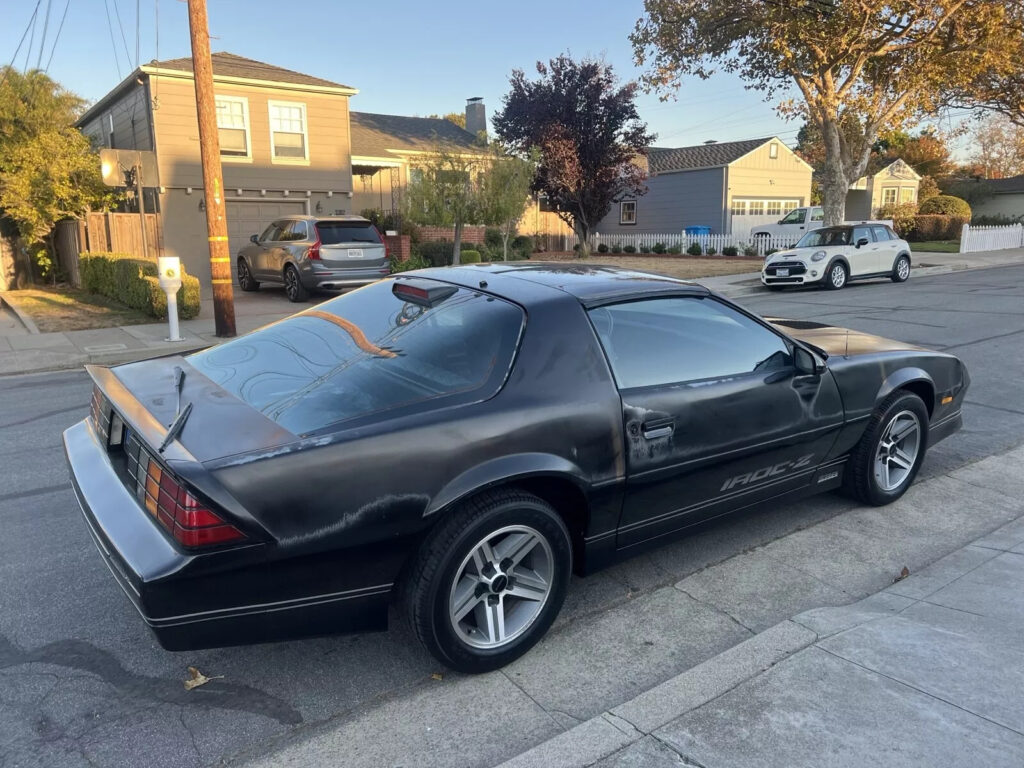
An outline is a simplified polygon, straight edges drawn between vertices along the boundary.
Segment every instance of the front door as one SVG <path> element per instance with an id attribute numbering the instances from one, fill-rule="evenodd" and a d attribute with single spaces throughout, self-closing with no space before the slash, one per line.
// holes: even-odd
<path id="1" fill-rule="evenodd" d="M 615 304 L 592 309 L 589 313 L 607 354 L 621 394 L 625 433 L 627 485 L 618 535 L 618 547 L 628 547 L 745 506 L 809 485 L 830 449 L 843 420 L 842 402 L 830 372 L 804 376 L 793 367 L 793 343 L 766 325 L 713 297 L 670 297 Z"/>
<path id="2" fill-rule="evenodd" d="M 277 222 L 270 223 L 257 240 L 252 268 L 257 279 L 265 279 L 273 276 L 273 264 L 274 252 L 278 245 L 285 222 Z"/>

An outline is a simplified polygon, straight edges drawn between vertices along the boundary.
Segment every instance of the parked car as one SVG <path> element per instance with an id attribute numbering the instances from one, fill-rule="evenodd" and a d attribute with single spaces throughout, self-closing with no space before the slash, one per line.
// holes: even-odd
<path id="1" fill-rule="evenodd" d="M 809 231 L 822 226 L 824 217 L 823 208 L 819 206 L 812 206 L 808 207 L 799 207 L 790 211 L 776 223 L 758 225 L 751 228 L 751 237 L 755 239 L 761 238 L 784 237 L 799 237 Z"/>
<path id="2" fill-rule="evenodd" d="M 764 320 L 695 283 L 614 268 L 502 263 L 423 270 L 361 288 L 247 335 L 185 357 L 166 357 L 109 368 L 87 367 L 95 383 L 90 416 L 63 433 L 65 450 L 87 526 L 112 574 L 166 649 L 181 650 L 386 627 L 389 602 L 396 599 L 418 637 L 443 664 L 469 673 L 497 668 L 522 655 L 543 636 L 562 607 L 571 573 L 588 574 L 729 512 L 839 488 L 870 505 L 897 500 L 913 482 L 929 447 L 958 430 L 969 376 L 962 362 L 951 355 L 808 321 Z"/>
<path id="3" fill-rule="evenodd" d="M 849 280 L 888 277 L 894 282 L 904 282 L 909 278 L 911 266 L 910 245 L 885 224 L 862 224 L 817 229 L 805 234 L 793 248 L 777 252 L 766 257 L 761 274 L 761 282 L 774 290 L 790 285 L 818 284 L 828 289 L 837 290 L 843 288 Z"/>
<path id="4" fill-rule="evenodd" d="M 390 274 L 387 249 L 379 232 L 369 220 L 358 216 L 315 217 L 311 216 L 287 216 L 273 222 L 259 235 L 252 235 L 250 244 L 238 251 L 236 264 L 239 287 L 245 291 L 257 291 L 262 282 L 283 283 L 288 299 L 293 302 L 306 301 L 313 290 L 350 288 L 365 285 Z"/>

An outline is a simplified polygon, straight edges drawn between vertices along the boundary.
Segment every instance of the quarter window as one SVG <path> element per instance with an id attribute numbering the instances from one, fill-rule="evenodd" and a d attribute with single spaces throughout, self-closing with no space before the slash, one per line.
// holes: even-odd
<path id="1" fill-rule="evenodd" d="M 872 228 L 874 235 L 876 241 L 881 242 L 885 242 L 890 239 L 889 235 L 889 231 L 886 227 L 882 226 L 877 226 Z"/>
<path id="2" fill-rule="evenodd" d="M 217 96 L 215 102 L 220 154 L 225 157 L 250 157 L 249 125 L 247 100 L 243 98 Z"/>
<path id="3" fill-rule="evenodd" d="M 605 351 L 620 389 L 627 389 L 724 378 L 787 368 L 793 364 L 789 345 L 779 336 L 748 317 L 713 299 L 705 298 L 665 298 L 630 302 L 591 309 L 589 315 Z"/>
<path id="4" fill-rule="evenodd" d="M 290 241 L 302 241 L 311 239 L 308 234 L 306 223 L 300 220 L 289 222 L 287 229 L 282 236 L 281 240 Z"/>
<path id="5" fill-rule="evenodd" d="M 305 104 L 288 102 L 272 102 L 269 105 L 272 156 L 274 160 L 293 161 L 308 160 L 306 109 Z"/>
<path id="6" fill-rule="evenodd" d="M 620 224 L 631 225 L 636 224 L 636 201 L 622 201 L 620 204 Z"/>

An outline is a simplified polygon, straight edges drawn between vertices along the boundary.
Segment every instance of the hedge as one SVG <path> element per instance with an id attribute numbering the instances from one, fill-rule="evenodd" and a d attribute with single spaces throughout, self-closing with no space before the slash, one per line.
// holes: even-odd
<path id="1" fill-rule="evenodd" d="M 953 216 L 963 220 L 970 220 L 972 213 L 969 203 L 961 198 L 949 195 L 937 195 L 921 202 L 918 211 L 921 214 Z"/>
<path id="2" fill-rule="evenodd" d="M 965 219 L 955 216 L 931 214 L 919 214 L 913 217 L 913 227 L 907 236 L 908 240 L 921 242 L 925 241 L 948 240 L 956 240 L 960 238 Z"/>
<path id="3" fill-rule="evenodd" d="M 138 258 L 130 254 L 106 252 L 89 252 L 80 254 L 79 267 L 83 289 L 91 293 L 103 295 L 140 310 L 156 318 L 163 319 L 167 316 L 166 294 L 159 285 L 157 263 L 152 260 Z M 198 278 L 187 274 L 182 265 L 182 286 L 177 293 L 179 319 L 190 319 L 196 317 L 200 310 L 200 286 Z"/>
<path id="4" fill-rule="evenodd" d="M 460 264 L 473 264 L 481 262 L 481 253 L 476 250 L 460 250 Z"/>

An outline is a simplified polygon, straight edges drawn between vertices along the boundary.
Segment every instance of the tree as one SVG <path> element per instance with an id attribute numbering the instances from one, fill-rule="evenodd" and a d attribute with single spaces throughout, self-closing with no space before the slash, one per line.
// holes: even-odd
<path id="1" fill-rule="evenodd" d="M 983 177 L 988 179 L 1010 177 L 1024 173 L 1024 125 L 1017 125 L 1005 116 L 993 116 L 977 123 L 972 134 L 972 144 L 974 151 L 970 158 Z"/>
<path id="2" fill-rule="evenodd" d="M 513 233 L 527 206 L 538 161 L 538 154 L 536 150 L 525 159 L 510 154 L 494 143 L 490 163 L 480 177 L 479 195 L 480 219 L 486 225 L 500 229 L 503 243 L 503 259 L 507 260 L 509 238 Z"/>
<path id="3" fill-rule="evenodd" d="M 86 103 L 37 70 L 23 74 L 12 68 L 6 68 L 0 76 L 0 218 L 5 219 L 30 246 L 46 245 L 51 264 L 54 256 L 51 235 L 55 223 L 64 218 L 81 216 L 89 210 L 104 207 L 113 200 L 112 192 L 102 184 L 99 156 L 73 124 Z"/>
<path id="4" fill-rule="evenodd" d="M 445 119 L 461 128 L 465 130 L 466 126 L 466 118 L 465 113 L 459 112 L 454 112 L 441 115 L 439 114 L 433 114 L 427 115 L 428 118 L 439 119 Z"/>
<path id="5" fill-rule="evenodd" d="M 465 153 L 464 148 L 438 143 L 432 151 L 418 158 L 411 170 L 404 201 L 406 215 L 413 223 L 441 226 L 452 226 L 454 230 L 453 264 L 460 264 L 462 232 L 464 224 L 476 222 L 479 214 L 479 200 L 476 176 L 480 173 L 482 157 L 477 154 Z"/>
<path id="6" fill-rule="evenodd" d="M 1004 23 L 1010 38 L 1009 50 L 1003 50 L 995 57 L 990 66 L 981 71 L 967 86 L 956 89 L 949 100 L 951 106 L 984 109 L 1003 116 L 1017 125 L 1024 126 L 1024 3 L 1011 2 Z M 1005 35 L 993 41 L 993 45 L 1005 46 Z"/>
<path id="7" fill-rule="evenodd" d="M 1019 33 L 1012 23 L 1019 0 L 749 0 L 645 0 L 646 15 L 639 20 L 631 37 L 638 63 L 651 65 L 643 79 L 648 87 L 665 91 L 677 88 L 683 74 L 709 78 L 718 68 L 737 74 L 770 99 L 794 87 L 800 98 L 782 100 L 778 109 L 783 116 L 802 116 L 820 130 L 826 148 L 821 182 L 826 225 L 842 221 L 848 186 L 865 173 L 873 147 L 883 131 L 901 128 L 941 109 L 955 92 L 970 93 L 984 72 L 1004 72 L 1013 67 L 1012 56 L 1020 47 Z"/>
<path id="8" fill-rule="evenodd" d="M 635 104 L 637 86 L 633 81 L 620 86 L 609 64 L 589 59 L 578 62 L 563 54 L 547 63 L 537 62 L 536 69 L 540 78 L 530 81 L 522 70 L 514 70 L 510 80 L 510 92 L 504 97 L 502 109 L 493 117 L 492 124 L 497 135 L 511 150 L 523 156 L 535 148 L 540 153 L 532 189 L 545 195 L 553 210 L 572 228 L 578 239 L 580 257 L 589 255 L 589 236 L 594 226 L 610 212 L 613 202 L 646 193 L 644 170 L 637 161 L 654 138 L 640 119 Z"/>

